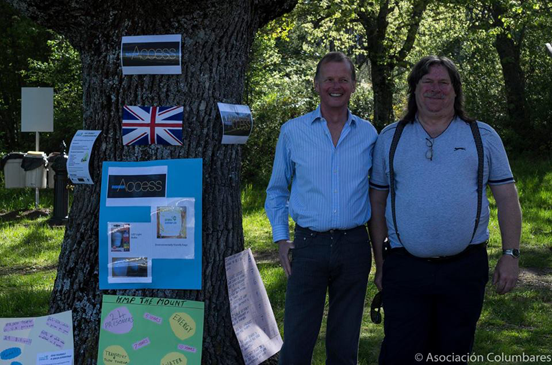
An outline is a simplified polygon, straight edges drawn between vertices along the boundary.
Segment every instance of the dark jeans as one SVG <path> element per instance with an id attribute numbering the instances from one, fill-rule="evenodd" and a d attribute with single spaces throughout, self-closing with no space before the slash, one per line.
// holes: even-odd
<path id="1" fill-rule="evenodd" d="M 397 254 L 392 251 L 383 263 L 383 300 L 385 337 L 382 344 L 379 362 L 383 365 L 392 365 L 425 364 L 429 353 L 433 358 L 437 355 L 465 355 L 471 353 L 477 322 L 481 312 L 484 298 L 485 286 L 488 280 L 488 259 L 485 245 L 481 245 L 467 254 L 451 261 L 433 262 L 413 257 L 403 253 Z"/>
<path id="2" fill-rule="evenodd" d="M 311 364 L 312 353 L 318 336 L 323 316 L 327 289 L 329 293 L 329 305 L 327 321 L 326 342 L 327 364 L 357 364 L 358 344 L 367 283 L 371 262 L 371 254 L 369 238 L 365 227 L 361 226 L 344 232 L 337 230 L 321 233 L 297 227 L 294 241 L 295 247 L 292 252 L 292 273 L 288 280 L 286 296 L 284 327 L 284 344 L 280 354 L 280 364 L 285 365 Z"/>

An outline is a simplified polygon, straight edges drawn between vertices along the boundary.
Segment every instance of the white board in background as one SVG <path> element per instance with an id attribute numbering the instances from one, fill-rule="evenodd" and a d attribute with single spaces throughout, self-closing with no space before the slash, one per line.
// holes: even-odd
<path id="1" fill-rule="evenodd" d="M 54 132 L 53 115 L 53 88 L 49 87 L 23 87 L 21 90 L 21 132 Z"/>

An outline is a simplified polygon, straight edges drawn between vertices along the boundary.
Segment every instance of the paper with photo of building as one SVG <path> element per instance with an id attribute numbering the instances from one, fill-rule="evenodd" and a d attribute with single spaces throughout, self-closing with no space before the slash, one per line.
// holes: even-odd
<path id="1" fill-rule="evenodd" d="M 218 103 L 218 105 L 221 117 L 223 129 L 223 133 L 222 144 L 245 144 L 250 136 L 253 126 L 253 121 L 250 108 L 246 105 Z"/>

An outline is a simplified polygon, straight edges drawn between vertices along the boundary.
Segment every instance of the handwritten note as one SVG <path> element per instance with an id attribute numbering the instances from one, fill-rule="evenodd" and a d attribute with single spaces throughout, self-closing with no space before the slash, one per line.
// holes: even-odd
<path id="1" fill-rule="evenodd" d="M 44 330 L 42 330 L 39 335 L 39 338 L 49 342 L 55 346 L 61 349 L 65 344 L 65 343 L 62 339 L 57 336 L 50 333 Z"/>
<path id="2" fill-rule="evenodd" d="M 5 341 L 10 341 L 12 342 L 23 343 L 31 346 L 32 340 L 28 338 L 24 338 L 13 336 L 4 336 L 3 339 Z"/>
<path id="3" fill-rule="evenodd" d="M 23 330 L 30 329 L 34 327 L 34 319 L 29 319 L 27 320 L 18 321 L 16 322 L 6 323 L 3 329 L 3 332 L 7 332 Z"/>
<path id="4" fill-rule="evenodd" d="M 102 328 L 110 332 L 118 334 L 123 334 L 127 333 L 131 331 L 133 327 L 133 317 L 129 311 L 126 307 L 118 307 L 110 312 L 106 317 L 103 323 Z"/>
<path id="5" fill-rule="evenodd" d="M 171 352 L 162 358 L 160 364 L 163 365 L 186 365 L 187 363 L 187 359 L 183 354 L 176 352 Z"/>
<path id="6" fill-rule="evenodd" d="M 246 365 L 258 365 L 279 351 L 283 344 L 268 297 L 254 259 L 250 249 L 226 258 L 226 272 L 232 322 L 235 333 L 238 339 L 244 360 Z"/>
<path id="7" fill-rule="evenodd" d="M 186 345 L 180 344 L 176 347 L 180 350 L 188 352 L 195 353 L 197 352 L 197 349 L 193 347 Z"/>
<path id="8" fill-rule="evenodd" d="M 163 319 L 162 318 L 151 314 L 146 312 L 144 315 L 144 318 L 158 324 L 162 324 Z"/>
<path id="9" fill-rule="evenodd" d="M 69 325 L 56 318 L 52 317 L 48 317 L 46 323 L 46 325 L 62 333 L 63 334 L 67 334 L 69 333 L 71 329 Z"/>
<path id="10" fill-rule="evenodd" d="M 194 335 L 196 331 L 196 325 L 194 320 L 186 313 L 180 312 L 182 313 L 175 313 L 171 316 L 170 321 L 170 325 L 176 337 L 177 337 L 181 340 L 184 340 Z"/>
<path id="11" fill-rule="evenodd" d="M 26 365 L 30 364 L 41 365 L 72 365 L 73 343 L 72 316 L 72 311 L 63 312 L 40 317 L 22 318 L 0 318 L 0 360 L 9 360 L 5 365 Z M 1 365 L 4 365 L 4 361 L 0 361 Z"/>
<path id="12" fill-rule="evenodd" d="M 150 344 L 151 343 L 148 337 L 145 338 L 137 342 L 132 345 L 134 350 L 136 350 L 146 346 Z"/>
<path id="13" fill-rule="evenodd" d="M 103 360 L 104 364 L 109 365 L 113 364 L 120 365 L 125 365 L 129 363 L 130 359 L 126 351 L 122 347 L 117 345 L 113 345 L 106 348 L 103 352 Z"/>

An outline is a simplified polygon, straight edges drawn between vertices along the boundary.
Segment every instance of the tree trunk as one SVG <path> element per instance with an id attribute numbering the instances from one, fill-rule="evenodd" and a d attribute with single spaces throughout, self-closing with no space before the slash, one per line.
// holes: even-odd
<path id="1" fill-rule="evenodd" d="M 372 82 L 374 97 L 374 117 L 372 122 L 379 132 L 387 125 L 394 121 L 393 100 L 394 83 L 392 79 L 392 75 L 394 67 L 388 64 L 381 65 L 375 60 L 371 62 L 372 67 L 371 68 Z"/>
<path id="2" fill-rule="evenodd" d="M 37 0 L 22 1 L 10 0 L 13 5 L 38 22 L 63 34 L 81 54 L 83 77 L 84 129 L 102 130 L 91 160 L 95 185 L 78 185 L 75 189 L 74 199 L 59 260 L 58 272 L 49 309 L 52 313 L 72 309 L 74 314 L 75 364 L 96 364 L 102 294 L 121 294 L 178 298 L 205 302 L 204 340 L 202 362 L 206 364 L 235 364 L 243 362 L 238 344 L 232 330 L 223 258 L 243 250 L 243 238 L 240 193 L 240 148 L 236 145 L 221 145 L 222 130 L 216 102 L 241 103 L 248 53 L 256 30 L 266 22 L 292 9 L 297 0 L 219 1 L 146 2 L 98 1 L 65 3 Z M 201 291 L 152 290 L 112 290 L 100 292 L 98 280 L 98 233 L 101 169 L 103 161 L 139 161 L 176 158 L 203 158 L 203 281 Z M 124 105 L 184 105 L 183 146 L 123 146 L 121 132 L 122 109 Z M 121 37 L 125 35 L 148 35 L 153 34 L 182 34 L 182 75 L 140 75 L 122 76 L 119 56 Z"/>
<path id="3" fill-rule="evenodd" d="M 528 147 L 532 140 L 533 130 L 531 126 L 529 111 L 527 108 L 525 92 L 525 77 L 520 60 L 522 36 L 514 37 L 517 35 L 509 32 L 503 21 L 503 16 L 507 13 L 507 9 L 501 3 L 494 3 L 492 9 L 492 15 L 495 25 L 500 28 L 495 40 L 494 44 L 500 59 L 504 80 L 507 103 L 508 121 L 508 128 L 516 134 L 516 138 L 512 138 L 509 144 L 518 150 L 523 150 Z M 523 30 L 517 34 L 523 35 Z"/>
<path id="4" fill-rule="evenodd" d="M 518 137 L 513 139 L 517 145 L 516 149 L 523 150 L 531 140 L 532 131 L 529 114 L 526 106 L 525 87 L 525 76 L 520 63 L 520 49 L 506 33 L 501 32 L 496 36 L 495 47 L 499 55 L 504 81 L 507 101 L 508 123 L 508 127 L 512 129 Z"/>
<path id="5" fill-rule="evenodd" d="M 365 0 L 361 0 L 356 12 L 360 22 L 365 30 L 368 42 L 366 48 L 371 65 L 372 84 L 374 92 L 374 117 L 372 121 L 375 127 L 380 130 L 385 126 L 395 121 L 393 106 L 393 98 L 394 88 L 393 73 L 396 67 L 404 64 L 406 58 L 413 47 L 422 17 L 430 0 L 412 0 L 408 23 L 400 25 L 408 29 L 400 47 L 396 52 L 392 51 L 388 45 L 387 35 L 389 26 L 389 16 L 397 5 L 395 1 L 387 0 L 381 1 L 377 10 L 372 8 L 375 3 Z"/>

